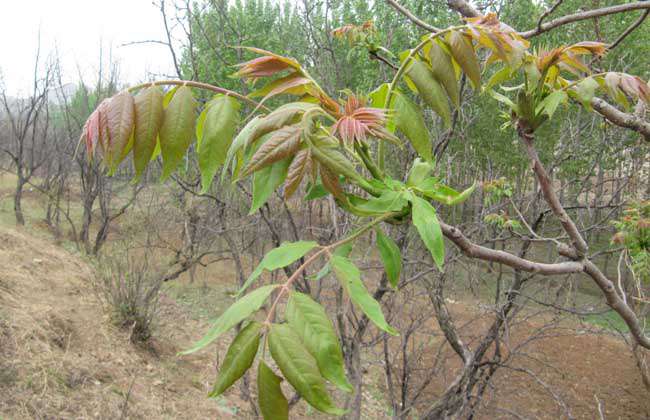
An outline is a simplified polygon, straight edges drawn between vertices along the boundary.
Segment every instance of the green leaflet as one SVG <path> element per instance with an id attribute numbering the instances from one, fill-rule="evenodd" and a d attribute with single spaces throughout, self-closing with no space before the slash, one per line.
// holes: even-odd
<path id="1" fill-rule="evenodd" d="M 256 116 L 248 122 L 238 133 L 228 149 L 221 177 L 222 181 L 224 180 L 228 170 L 233 169 L 233 178 L 237 179 L 239 169 L 241 168 L 243 152 L 248 144 L 252 141 L 252 138 L 255 134 L 258 125 L 262 119 L 260 116 Z M 237 160 L 236 164 L 231 168 L 236 158 Z"/>
<path id="2" fill-rule="evenodd" d="M 342 175 L 351 180 L 361 182 L 365 181 L 356 171 L 353 164 L 340 152 L 337 150 L 332 148 L 328 148 L 313 146 L 311 150 L 315 158 L 332 172 L 336 175 Z"/>
<path id="3" fill-rule="evenodd" d="M 232 304 L 212 325 L 208 333 L 191 348 L 180 353 L 182 355 L 193 353 L 205 347 L 225 332 L 229 330 L 234 326 L 248 317 L 259 309 L 268 297 L 279 285 L 267 285 L 254 290 Z"/>
<path id="4" fill-rule="evenodd" d="M 459 97 L 459 89 L 454 69 L 451 58 L 439 44 L 435 41 L 430 44 L 431 46 L 428 53 L 429 62 L 430 62 L 433 75 L 441 84 L 443 86 L 453 105 L 458 108 L 460 102 Z"/>
<path id="5" fill-rule="evenodd" d="M 259 364 L 257 380 L 258 392 L 258 403 L 264 420 L 288 420 L 288 402 L 281 389 L 282 378 L 276 375 L 271 368 L 268 367 L 265 362 L 261 360 Z"/>
<path id="6" fill-rule="evenodd" d="M 423 199 L 412 194 L 410 200 L 412 204 L 412 220 L 422 240 L 431 254 L 439 270 L 443 271 L 444 258 L 445 252 L 443 236 L 435 210 L 430 203 Z"/>
<path id="7" fill-rule="evenodd" d="M 428 162 L 424 162 L 420 159 L 416 158 L 413 163 L 409 171 L 407 178 L 406 186 L 413 186 L 417 187 L 430 178 L 433 172 L 434 168 L 433 164 Z"/>
<path id="8" fill-rule="evenodd" d="M 135 123 L 133 153 L 133 161 L 137 180 L 142 175 L 152 157 L 155 148 L 157 143 L 157 138 L 159 130 L 163 121 L 163 99 L 164 95 L 161 87 L 152 87 L 141 90 L 134 98 L 135 107 Z"/>
<path id="9" fill-rule="evenodd" d="M 194 126 L 196 103 L 190 88 L 186 86 L 181 86 L 176 90 L 167 107 L 164 111 L 164 117 L 162 126 L 159 133 L 159 137 L 163 162 L 163 168 L 161 180 L 168 178 L 176 169 L 183 159 L 185 153 L 192 141 L 194 130 Z"/>
<path id="10" fill-rule="evenodd" d="M 310 186 L 304 198 L 305 201 L 309 201 L 317 199 L 324 197 L 328 195 L 328 192 L 324 187 L 322 183 L 318 183 Z"/>
<path id="11" fill-rule="evenodd" d="M 337 278 L 348 294 L 350 298 L 368 317 L 380 329 L 394 335 L 398 335 L 398 332 L 387 323 L 382 312 L 380 304 L 370 295 L 361 279 L 359 270 L 348 258 L 338 255 L 332 255 L 329 263 Z"/>
<path id="12" fill-rule="evenodd" d="M 352 386 L 348 381 L 345 374 L 343 356 L 335 330 L 323 307 L 307 295 L 297 292 L 292 292 L 286 308 L 285 316 L 289 324 L 297 333 L 302 340 L 309 353 L 315 358 L 319 369 L 324 378 L 328 380 L 344 391 L 353 392 Z"/>
<path id="13" fill-rule="evenodd" d="M 481 72 L 478 58 L 471 41 L 463 34 L 457 31 L 453 31 L 448 34 L 448 41 L 452 55 L 455 60 L 463 70 L 472 83 L 475 89 L 479 90 L 481 83 Z"/>
<path id="14" fill-rule="evenodd" d="M 259 347 L 261 324 L 257 322 L 252 322 L 240 331 L 231 344 L 223 361 L 215 384 L 212 391 L 209 396 L 214 398 L 220 395 L 242 376 L 249 369 L 253 362 L 257 353 Z"/>
<path id="15" fill-rule="evenodd" d="M 476 183 L 459 193 L 454 189 L 442 184 L 435 178 L 428 178 L 428 179 L 416 186 L 415 186 L 417 190 L 427 197 L 435 200 L 447 205 L 455 205 L 464 202 L 472 193 L 475 189 L 477 185 Z"/>
<path id="16" fill-rule="evenodd" d="M 283 160 L 277 162 L 258 171 L 253 174 L 253 196 L 251 208 L 249 212 L 249 215 L 254 213 L 266 203 L 275 189 L 279 187 L 284 181 L 287 175 L 289 166 L 293 157 L 288 157 Z"/>
<path id="17" fill-rule="evenodd" d="M 596 90 L 599 88 L 599 84 L 595 79 L 591 77 L 587 77 L 574 86 L 572 91 L 577 99 L 587 110 L 591 110 L 591 101 L 595 95 Z"/>
<path id="18" fill-rule="evenodd" d="M 282 242 L 280 246 L 269 251 L 251 274 L 239 291 L 238 296 L 242 294 L 263 272 L 264 270 L 271 271 L 288 266 L 289 265 L 301 258 L 314 248 L 318 246 L 318 243 L 313 241 L 299 241 L 295 242 Z"/>
<path id="19" fill-rule="evenodd" d="M 407 205 L 407 201 L 401 192 L 389 190 L 385 190 L 379 197 L 372 198 L 366 202 L 357 206 L 359 210 L 381 214 L 402 210 Z"/>
<path id="20" fill-rule="evenodd" d="M 317 363 L 313 356 L 309 353 L 292 327 L 286 324 L 272 324 L 268 337 L 268 342 L 271 354 L 286 379 L 309 404 L 320 411 L 330 414 L 340 416 L 346 412 L 335 406 L 327 391 L 324 380 L 319 371 Z"/>
<path id="21" fill-rule="evenodd" d="M 218 168 L 225 163 L 227 152 L 232 142 L 240 118 L 239 113 L 240 105 L 233 97 L 222 95 L 217 95 L 213 100 L 209 102 L 206 108 L 203 112 L 205 120 L 200 126 L 201 131 L 197 125 L 198 157 L 198 161 L 201 174 L 202 184 L 202 189 L 201 193 L 206 193 L 210 186 Z"/>
<path id="22" fill-rule="evenodd" d="M 439 82 L 434 78 L 433 74 L 426 63 L 415 58 L 406 74 L 416 87 L 419 94 L 422 98 L 443 120 L 446 127 L 451 127 L 451 114 L 445 91 Z"/>
<path id="23" fill-rule="evenodd" d="M 400 91 L 395 90 L 390 105 L 386 104 L 388 84 L 384 83 L 376 90 L 371 95 L 373 106 L 392 110 L 391 117 L 387 125 L 388 129 L 398 128 L 407 138 L 417 153 L 426 160 L 431 160 L 432 156 L 431 151 L 430 134 L 427 128 L 421 108 Z"/>
<path id="24" fill-rule="evenodd" d="M 551 93 L 538 104 L 535 111 L 536 115 L 543 114 L 541 113 L 548 115 L 549 119 L 552 117 L 558 106 L 562 103 L 566 103 L 568 99 L 567 93 L 563 90 L 558 90 Z"/>
<path id="25" fill-rule="evenodd" d="M 394 288 L 398 287 L 400 274 L 402 266 L 401 253 L 398 246 L 390 237 L 385 235 L 380 228 L 376 228 L 377 240 L 377 244 L 384 267 L 389 281 Z"/>

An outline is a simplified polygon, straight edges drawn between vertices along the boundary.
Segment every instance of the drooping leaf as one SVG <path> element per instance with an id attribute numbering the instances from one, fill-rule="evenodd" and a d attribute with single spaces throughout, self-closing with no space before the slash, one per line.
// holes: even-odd
<path id="1" fill-rule="evenodd" d="M 430 62 L 433 75 L 440 83 L 443 86 L 453 105 L 457 108 L 460 102 L 459 97 L 459 89 L 455 74 L 455 71 L 450 57 L 444 49 L 436 42 L 432 42 L 428 54 L 429 62 Z"/>
<path id="2" fill-rule="evenodd" d="M 207 334 L 201 339 L 194 344 L 191 348 L 180 353 L 182 355 L 193 353 L 203 348 L 208 345 L 222 334 L 226 332 L 236 325 L 258 310 L 266 300 L 271 293 L 279 286 L 277 285 L 267 285 L 254 290 L 232 304 L 218 319 L 214 321 Z"/>
<path id="3" fill-rule="evenodd" d="M 127 147 L 134 128 L 135 116 L 135 112 L 134 97 L 129 93 L 124 91 L 111 98 L 107 105 L 106 118 L 108 133 L 108 140 L 105 144 L 105 154 L 104 158 L 109 170 L 109 174 L 113 174 L 116 170 L 119 164 L 125 155 L 124 151 Z"/>
<path id="4" fill-rule="evenodd" d="M 249 214 L 253 214 L 267 202 L 273 192 L 283 183 L 287 176 L 288 168 L 292 158 L 290 157 L 282 160 L 253 173 L 253 197 L 251 207 Z"/>
<path id="5" fill-rule="evenodd" d="M 413 194 L 410 199 L 412 206 L 412 221 L 425 245 L 430 252 L 435 263 L 440 271 L 442 271 L 444 262 L 445 252 L 444 241 L 442 231 L 434 209 L 429 202 Z"/>
<path id="6" fill-rule="evenodd" d="M 377 244 L 384 267 L 389 281 L 394 289 L 398 286 L 400 274 L 402 266 L 401 257 L 401 253 L 396 243 L 388 236 L 383 233 L 381 229 L 377 228 L 376 230 L 377 238 Z"/>
<path id="7" fill-rule="evenodd" d="M 479 90 L 481 83 L 481 70 L 476 52 L 469 38 L 460 32 L 456 31 L 451 31 L 448 35 L 448 42 L 453 57 L 463 70 L 472 83 L 475 89 Z"/>
<path id="8" fill-rule="evenodd" d="M 310 353 L 316 360 L 319 369 L 323 377 L 341 389 L 347 392 L 352 392 L 353 388 L 346 378 L 343 357 L 339 342 L 332 323 L 328 317 L 323 307 L 307 295 L 297 292 L 292 292 L 286 307 L 285 316 L 289 324 L 297 333 Z"/>
<path id="9" fill-rule="evenodd" d="M 312 161 L 311 152 L 309 149 L 303 149 L 297 153 L 289 167 L 284 189 L 284 194 L 285 200 L 291 197 L 300 185 L 305 175 L 311 172 L 313 163 Z"/>
<path id="10" fill-rule="evenodd" d="M 272 324 L 268 337 L 268 341 L 271 354 L 286 379 L 305 400 L 313 407 L 320 411 L 330 414 L 340 416 L 346 412 L 335 406 L 327 391 L 324 380 L 320 373 L 317 363 L 313 356 L 309 353 L 292 327 L 286 324 Z"/>
<path id="11" fill-rule="evenodd" d="M 237 294 L 240 295 L 262 274 L 264 270 L 271 272 L 277 269 L 285 267 L 293 263 L 301 258 L 314 248 L 318 246 L 318 243 L 313 241 L 299 241 L 295 242 L 283 242 L 278 247 L 273 249 L 266 254 L 262 260 L 251 274 Z"/>
<path id="12" fill-rule="evenodd" d="M 332 172 L 326 167 L 322 165 L 319 166 L 320 177 L 323 187 L 337 199 L 342 202 L 347 202 L 346 196 L 340 183 L 338 176 Z"/>
<path id="13" fill-rule="evenodd" d="M 157 143 L 157 138 L 163 119 L 163 100 L 164 94 L 160 87 L 154 86 L 142 90 L 136 95 L 134 100 L 135 112 L 135 123 L 133 153 L 133 161 L 136 174 L 136 179 L 140 177 L 146 168 L 152 156 Z"/>
<path id="14" fill-rule="evenodd" d="M 282 391 L 281 386 L 282 378 L 276 375 L 271 368 L 267 366 L 265 362 L 261 360 L 258 367 L 257 385 L 258 389 L 258 403 L 264 420 L 288 420 L 288 410 L 289 412 L 288 402 Z"/>
<path id="15" fill-rule="evenodd" d="M 209 102 L 205 111 L 205 118 L 200 135 L 200 137 L 197 132 L 198 146 L 198 160 L 202 183 L 202 194 L 207 192 L 219 167 L 225 163 L 227 152 L 233 140 L 239 120 L 239 110 L 240 106 L 239 102 L 230 96 L 219 95 Z"/>
<path id="16" fill-rule="evenodd" d="M 192 89 L 186 86 L 181 86 L 175 92 L 167 107 L 164 111 L 163 123 L 159 133 L 159 138 L 163 160 L 163 169 L 161 179 L 166 179 L 174 172 L 183 159 L 185 153 L 191 144 L 194 132 L 196 102 L 193 96 Z"/>
<path id="17" fill-rule="evenodd" d="M 212 391 L 209 396 L 213 398 L 219 396 L 231 386 L 235 382 L 244 375 L 253 363 L 259 347 L 261 324 L 253 321 L 240 331 L 231 344 L 221 365 L 217 379 Z"/>
<path id="18" fill-rule="evenodd" d="M 442 86 L 434 77 L 427 64 L 422 61 L 415 59 L 412 63 L 407 72 L 408 77 L 416 87 L 418 93 L 422 98 L 443 120 L 448 128 L 451 124 L 451 114 L 446 94 Z"/>
<path id="19" fill-rule="evenodd" d="M 337 255 L 332 255 L 329 263 L 337 278 L 351 299 L 359 309 L 361 309 L 378 328 L 393 335 L 398 335 L 398 332 L 387 323 L 385 319 L 380 305 L 369 293 L 361 279 L 360 273 L 357 267 L 348 258 Z"/>
<path id="20" fill-rule="evenodd" d="M 258 170 L 295 154 L 300 146 L 301 138 L 301 127 L 294 125 L 283 127 L 272 133 L 268 139 L 263 143 L 251 158 L 246 167 L 242 172 L 242 176 L 246 176 Z"/>

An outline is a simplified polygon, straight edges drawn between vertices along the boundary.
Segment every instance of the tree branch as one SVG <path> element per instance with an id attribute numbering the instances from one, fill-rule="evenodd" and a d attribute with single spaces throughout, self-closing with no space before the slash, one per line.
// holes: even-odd
<path id="1" fill-rule="evenodd" d="M 639 133 L 644 137 L 645 141 L 650 142 L 650 124 L 635 115 L 623 112 L 602 99 L 595 97 L 591 101 L 592 108 L 609 121 L 615 125 L 635 131 Z"/>
<path id="2" fill-rule="evenodd" d="M 564 25 L 575 22 L 588 19 L 636 10 L 650 9 L 650 1 L 639 1 L 637 2 L 623 4 L 607 7 L 586 11 L 564 16 L 546 23 L 537 26 L 537 28 L 522 32 L 518 34 L 525 38 L 530 38 Z M 458 1 L 465 1 L 461 0 L 455 0 Z"/>
<path id="3" fill-rule="evenodd" d="M 429 32 L 438 32 L 440 29 L 425 22 L 420 19 L 407 9 L 398 3 L 394 0 L 386 0 L 387 3 L 414 23 L 415 24 Z"/>

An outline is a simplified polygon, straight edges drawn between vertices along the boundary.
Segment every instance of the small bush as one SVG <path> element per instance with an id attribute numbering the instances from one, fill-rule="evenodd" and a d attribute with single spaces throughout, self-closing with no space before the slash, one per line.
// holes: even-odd
<path id="1" fill-rule="evenodd" d="M 157 314 L 160 288 L 162 283 L 161 277 L 154 270 L 150 270 L 147 256 L 134 256 L 126 252 L 121 255 L 104 256 L 99 261 L 98 268 L 98 287 L 100 295 L 111 310 L 111 318 L 116 325 L 131 329 L 131 341 L 136 342 L 144 342 L 150 338 L 153 325 Z"/>

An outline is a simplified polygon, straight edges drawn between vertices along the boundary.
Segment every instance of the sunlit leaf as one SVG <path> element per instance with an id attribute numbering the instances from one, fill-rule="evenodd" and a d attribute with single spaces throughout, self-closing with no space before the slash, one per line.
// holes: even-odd
<path id="1" fill-rule="evenodd" d="M 422 98 L 426 104 L 430 106 L 443 120 L 448 128 L 451 124 L 451 115 L 446 93 L 440 83 L 434 78 L 432 73 L 427 64 L 419 60 L 414 60 L 407 73 L 408 77 L 416 87 L 418 93 Z"/>
<path id="2" fill-rule="evenodd" d="M 431 42 L 428 54 L 429 63 L 430 63 L 433 75 L 440 83 L 444 88 L 452 103 L 456 107 L 458 107 L 460 102 L 459 97 L 459 87 L 455 75 L 455 71 L 450 57 L 444 49 L 436 42 Z"/>
<path id="3" fill-rule="evenodd" d="M 477 55 L 471 41 L 463 34 L 457 31 L 451 31 L 448 35 L 448 41 L 451 51 L 453 57 L 463 70 L 472 83 L 475 89 L 479 89 L 481 84 L 481 71 Z"/>

